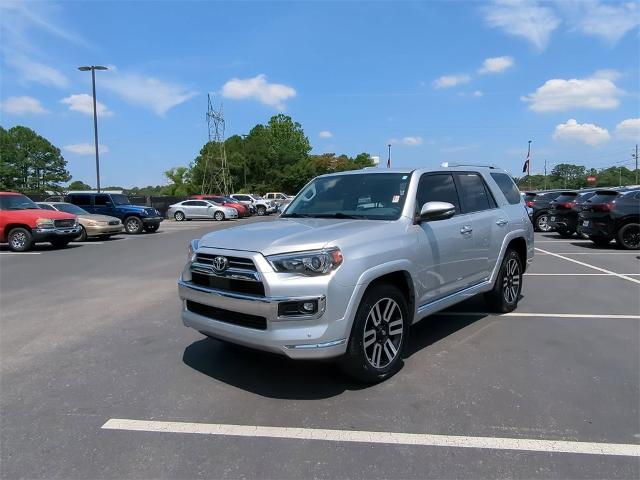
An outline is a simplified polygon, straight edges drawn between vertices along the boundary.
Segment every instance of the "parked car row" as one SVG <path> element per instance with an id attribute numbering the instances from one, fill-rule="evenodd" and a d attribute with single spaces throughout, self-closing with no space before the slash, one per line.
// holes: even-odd
<path id="1" fill-rule="evenodd" d="M 242 218 L 255 214 L 259 216 L 263 216 L 277 212 L 280 208 L 280 204 L 275 200 L 267 200 L 256 194 L 234 194 L 227 196 L 221 195 L 197 194 L 186 200 L 170 205 L 166 215 L 178 221 L 197 219 L 210 219 L 221 221 L 229 219 Z"/>
<path id="2" fill-rule="evenodd" d="M 589 239 L 599 246 L 605 246 L 614 241 L 623 249 L 640 249 L 640 188 L 621 189 L 598 189 L 575 191 L 558 190 L 542 192 L 525 192 L 524 196 L 534 228 L 538 231 L 547 232 L 556 231 L 560 237 L 569 238 L 576 234 Z"/>

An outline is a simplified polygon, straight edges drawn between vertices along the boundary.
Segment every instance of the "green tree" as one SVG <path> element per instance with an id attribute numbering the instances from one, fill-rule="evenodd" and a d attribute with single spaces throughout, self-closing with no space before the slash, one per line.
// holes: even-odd
<path id="1" fill-rule="evenodd" d="M 185 166 L 172 168 L 164 172 L 165 176 L 171 183 L 165 187 L 165 193 L 169 195 L 182 196 L 186 196 L 192 193 L 190 184 L 189 183 L 189 169 Z"/>
<path id="2" fill-rule="evenodd" d="M 75 180 L 77 181 L 72 182 L 67 186 L 68 190 L 80 191 L 87 190 L 91 190 L 91 186 L 79 180 Z"/>
<path id="3" fill-rule="evenodd" d="M 29 128 L 22 126 L 16 126 L 6 131 L 0 132 L 0 146 L 1 150 L 0 155 L 0 183 L 8 188 L 12 188 L 27 192 L 43 192 L 47 190 L 61 190 L 60 183 L 68 182 L 72 177 L 66 169 L 66 161 L 58 148 Z"/>
<path id="4" fill-rule="evenodd" d="M 559 186 L 559 188 L 580 188 L 587 185 L 586 178 L 586 169 L 584 166 L 562 163 L 555 166 L 552 170 L 550 177 L 552 182 Z"/>

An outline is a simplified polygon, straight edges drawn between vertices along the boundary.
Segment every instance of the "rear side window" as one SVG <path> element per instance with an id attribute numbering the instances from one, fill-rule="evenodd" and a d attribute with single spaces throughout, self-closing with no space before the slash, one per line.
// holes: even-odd
<path id="1" fill-rule="evenodd" d="M 472 173 L 467 174 L 457 174 L 458 181 L 463 212 L 468 213 L 486 210 L 495 207 L 495 202 L 491 196 L 482 178 L 478 174 Z"/>
<path id="2" fill-rule="evenodd" d="M 80 206 L 90 206 L 91 204 L 91 197 L 88 195 L 70 195 L 69 198 L 69 202 Z"/>
<path id="3" fill-rule="evenodd" d="M 517 187 L 512 179 L 509 175 L 502 173 L 491 173 L 491 176 L 497 184 L 507 200 L 511 204 L 519 204 L 521 199 L 520 193 Z"/>
<path id="4" fill-rule="evenodd" d="M 94 198 L 94 204 L 97 206 L 103 206 L 107 205 L 108 202 L 110 202 L 110 197 L 107 195 L 96 195 Z"/>
<path id="5" fill-rule="evenodd" d="M 446 202 L 454 205 L 456 209 L 456 213 L 460 213 L 460 207 L 457 190 L 452 175 L 448 174 L 427 174 L 422 176 L 418 187 L 416 207 L 419 212 L 424 204 L 431 201 L 435 201 Z"/>

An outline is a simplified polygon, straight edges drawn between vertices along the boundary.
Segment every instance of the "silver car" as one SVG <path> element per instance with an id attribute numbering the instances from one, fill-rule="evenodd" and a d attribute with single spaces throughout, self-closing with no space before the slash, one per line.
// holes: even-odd
<path id="1" fill-rule="evenodd" d="M 514 311 L 520 298 L 524 271 L 533 258 L 533 228 L 519 192 L 509 174 L 497 168 L 460 166 L 435 169 L 370 169 L 319 176 L 304 187 L 276 221 L 246 224 L 240 227 L 213 232 L 191 242 L 188 260 L 179 281 L 179 295 L 183 302 L 182 322 L 208 336 L 300 359 L 337 358 L 346 371 L 363 382 L 378 382 L 399 370 L 412 323 L 482 292 L 490 309 L 500 312 Z"/>
<path id="2" fill-rule="evenodd" d="M 224 206 L 209 200 L 186 200 L 169 206 L 167 213 L 168 217 L 172 217 L 177 221 L 181 221 L 195 219 L 213 219 L 217 221 L 221 221 L 227 219 L 238 219 L 238 212 L 233 208 Z"/>

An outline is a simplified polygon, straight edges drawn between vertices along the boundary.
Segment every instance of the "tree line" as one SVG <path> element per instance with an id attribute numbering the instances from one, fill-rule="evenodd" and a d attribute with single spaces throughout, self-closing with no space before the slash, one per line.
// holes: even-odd
<path id="1" fill-rule="evenodd" d="M 549 175 L 526 175 L 516 179 L 516 183 L 521 190 L 526 190 L 563 189 L 578 189 L 588 187 L 612 187 L 633 185 L 637 185 L 640 171 L 630 169 L 624 166 L 612 166 L 600 169 L 588 168 L 584 166 L 566 163 L 561 163 L 553 167 Z M 594 177 L 595 181 L 589 182 L 587 177 Z"/>

